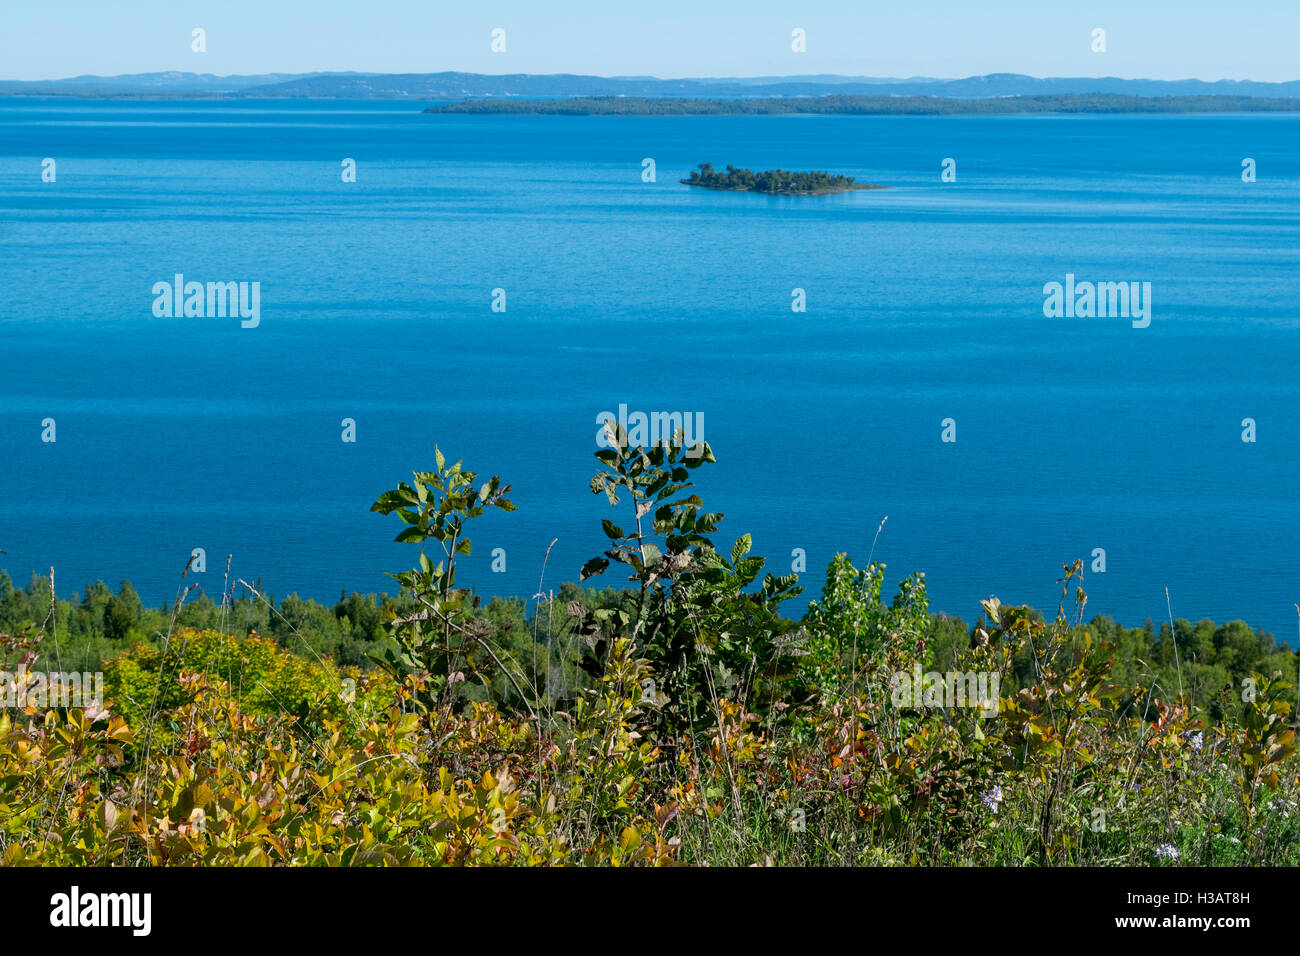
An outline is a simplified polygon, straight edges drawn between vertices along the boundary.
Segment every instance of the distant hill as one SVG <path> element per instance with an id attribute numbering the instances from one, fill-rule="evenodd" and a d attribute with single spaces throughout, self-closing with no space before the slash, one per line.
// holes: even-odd
<path id="1" fill-rule="evenodd" d="M 1016 74 L 993 74 L 956 79 L 917 77 L 902 79 L 819 75 L 780 77 L 665 79 L 650 77 L 606 77 L 564 74 L 533 75 L 529 74 L 492 75 L 452 72 L 421 74 L 327 73 L 216 76 L 211 74 L 164 72 L 106 77 L 82 76 L 46 81 L 0 81 L 0 96 L 81 96 L 103 98 L 370 98 L 457 102 L 494 98 L 547 99 L 607 96 L 716 99 L 807 97 L 829 94 L 873 96 L 915 96 L 972 99 L 1018 96 L 1055 96 L 1077 94 L 1109 94 L 1151 97 L 1196 96 L 1227 96 L 1261 98 L 1300 97 L 1300 80 L 1281 82 L 1124 79 L 1120 78 L 1039 78 Z"/>
<path id="2" fill-rule="evenodd" d="M 38 81 L 0 81 L 0 93 L 11 95 L 67 95 L 72 92 L 83 91 L 104 94 L 120 93 L 126 95 L 142 93 L 204 93 L 213 94 L 236 93 L 252 87 L 276 84 L 291 79 L 305 79 L 309 75 L 295 74 L 273 74 L 224 76 L 169 71 L 164 72 L 111 76 L 82 75 L 65 79 Z"/>

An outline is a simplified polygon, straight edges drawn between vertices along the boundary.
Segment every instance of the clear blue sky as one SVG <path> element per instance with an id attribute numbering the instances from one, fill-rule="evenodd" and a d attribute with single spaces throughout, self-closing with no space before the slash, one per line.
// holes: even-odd
<path id="1" fill-rule="evenodd" d="M 728 4 L 678 0 L 604 0 L 530 0 L 523 2 L 467 0 L 8 0 L 0 17 L 0 79 L 50 79 L 85 73 L 110 74 L 175 70 L 216 74 L 345 70 L 384 72 L 580 73 L 671 77 L 830 73 L 872 76 L 963 76 L 994 71 L 1037 75 L 1276 80 L 1300 79 L 1300 0 L 1089 0 L 757 0 Z M 190 31 L 197 26 L 207 30 L 208 52 L 200 55 L 190 50 Z M 807 30 L 807 53 L 792 53 L 789 34 L 797 26 Z M 507 53 L 489 52 L 490 30 L 507 29 Z M 1090 52 L 1091 30 L 1107 30 L 1107 53 Z"/>

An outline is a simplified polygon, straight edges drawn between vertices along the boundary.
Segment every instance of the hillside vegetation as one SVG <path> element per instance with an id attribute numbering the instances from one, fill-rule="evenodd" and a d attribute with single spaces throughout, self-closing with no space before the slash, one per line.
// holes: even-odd
<path id="1" fill-rule="evenodd" d="M 10 707 L 0 712 L 0 857 L 5 864 L 142 865 L 784 864 L 789 865 L 1293 865 L 1300 862 L 1300 797 L 1293 724 L 1295 654 L 1240 622 L 1125 629 L 1102 617 L 1086 623 L 1080 565 L 1064 566 L 1055 616 L 986 599 L 974 626 L 929 611 L 923 574 L 906 577 L 887 601 L 884 566 L 837 555 L 802 620 L 786 618 L 781 607 L 802 590 L 796 576 L 767 574 L 747 535 L 721 539 L 722 514 L 707 510 L 691 484 L 692 472 L 714 460 L 709 447 L 633 449 L 613 422 L 590 489 L 602 500 L 608 548 L 586 564 L 581 581 L 534 600 L 484 604 L 456 582 L 457 560 L 470 553 L 473 521 L 487 509 L 513 510 L 510 487 L 443 459 L 382 495 L 371 509 L 398 522 L 415 555 L 393 598 L 347 596 L 333 609 L 287 597 L 276 607 L 255 586 L 245 598 L 185 600 L 164 611 L 146 611 L 127 584 L 114 594 L 100 584 L 76 601 L 59 601 L 42 578 L 20 591 L 0 577 L 0 662 L 8 671 L 68 669 L 105 658 L 103 706 Z M 905 678 L 931 671 L 988 679 L 992 697 L 954 698 L 930 681 L 909 696 Z"/>

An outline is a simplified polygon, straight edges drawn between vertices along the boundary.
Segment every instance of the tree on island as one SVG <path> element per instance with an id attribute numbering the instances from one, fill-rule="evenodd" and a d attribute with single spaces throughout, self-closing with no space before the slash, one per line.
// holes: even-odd
<path id="1" fill-rule="evenodd" d="M 721 190 L 758 192 L 775 195 L 793 195 L 816 194 L 858 189 L 884 188 L 857 183 L 852 176 L 834 175 L 824 171 L 793 172 L 780 169 L 757 172 L 728 165 L 724 174 L 716 171 L 710 163 L 702 163 L 682 183 L 689 185 Z"/>

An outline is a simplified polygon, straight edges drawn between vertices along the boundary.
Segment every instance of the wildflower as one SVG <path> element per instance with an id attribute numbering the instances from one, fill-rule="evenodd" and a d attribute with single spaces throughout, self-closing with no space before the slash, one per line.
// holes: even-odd
<path id="1" fill-rule="evenodd" d="M 1156 848 L 1156 858 L 1161 859 L 1178 860 L 1178 850 L 1173 844 L 1162 844 Z"/>
<path id="2" fill-rule="evenodd" d="M 1182 735 L 1190 744 L 1193 750 L 1198 752 L 1202 749 L 1203 743 L 1203 733 L 1199 731 L 1187 731 Z"/>
<path id="3" fill-rule="evenodd" d="M 981 801 L 985 807 L 996 814 L 1003 799 L 1003 792 L 1000 786 L 995 786 L 981 796 Z"/>

